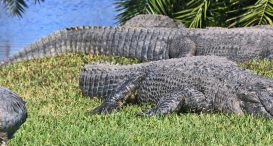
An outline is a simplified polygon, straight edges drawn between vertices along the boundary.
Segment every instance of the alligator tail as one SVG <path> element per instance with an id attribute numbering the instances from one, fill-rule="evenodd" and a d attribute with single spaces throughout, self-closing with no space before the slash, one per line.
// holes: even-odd
<path id="1" fill-rule="evenodd" d="M 27 60 L 35 58 L 40 58 L 48 56 L 53 56 L 62 54 L 67 53 L 82 53 L 99 55 L 103 54 L 108 55 L 113 55 L 137 58 L 141 60 L 153 60 L 168 59 L 168 41 L 175 31 L 171 31 L 165 28 L 158 29 L 146 28 L 121 27 L 93 26 L 83 26 L 81 27 L 72 27 L 63 29 L 50 34 L 47 36 L 40 39 L 26 47 L 21 51 L 17 53 L 1 63 L 0 62 L 0 66 L 6 64 L 12 63 L 18 61 Z"/>
<path id="2" fill-rule="evenodd" d="M 138 69 L 136 66 L 132 67 L 131 68 L 126 65 L 119 65 L 108 63 L 95 63 L 87 65 L 86 65 L 82 67 L 80 74 L 79 86 L 85 96 L 94 97 L 98 97 L 104 99 L 109 96 L 113 93 L 114 93 L 120 84 L 128 78 L 136 73 Z M 128 74 L 129 70 L 133 74 Z"/>

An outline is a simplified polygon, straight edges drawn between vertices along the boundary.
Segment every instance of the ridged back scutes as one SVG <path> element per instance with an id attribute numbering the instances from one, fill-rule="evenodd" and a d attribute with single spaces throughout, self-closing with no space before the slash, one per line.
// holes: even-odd
<path id="1" fill-rule="evenodd" d="M 137 68 L 133 66 L 131 67 L 127 67 L 130 65 L 121 65 L 110 63 L 95 63 L 87 65 L 86 65 L 82 67 L 80 75 L 80 87 L 84 94 L 84 95 L 92 97 L 98 97 L 105 98 L 107 97 L 117 89 L 117 87 L 129 77 L 133 75 L 136 70 L 137 72 Z M 127 73 L 131 71 L 133 71 L 131 73 Z"/>
<path id="2" fill-rule="evenodd" d="M 168 51 L 166 47 L 168 42 L 169 41 L 165 39 L 173 39 L 164 36 L 160 36 L 161 34 L 169 36 L 171 32 L 178 31 L 178 29 L 171 28 L 139 28 L 133 27 L 111 26 L 76 26 L 59 30 L 39 39 L 33 43 L 29 45 L 8 59 L 10 63 L 15 61 L 26 60 L 34 58 L 39 58 L 49 56 L 53 56 L 71 52 L 72 53 L 78 53 L 101 54 L 114 55 L 137 58 L 141 60 L 149 60 L 168 59 Z"/>
<path id="3" fill-rule="evenodd" d="M 109 26 L 71 26 L 73 27 L 64 28 L 63 31 L 67 31 L 82 30 L 86 30 L 99 29 L 104 28 Z"/>
<path id="4" fill-rule="evenodd" d="M 113 93 L 120 93 L 116 90 L 118 86 L 123 86 L 132 77 L 136 77 L 140 75 L 144 78 L 137 82 L 136 97 L 139 102 L 157 103 L 162 100 L 169 100 L 169 96 L 177 92 L 183 99 L 183 106 L 187 108 L 188 111 L 204 112 L 213 111 L 233 113 L 247 113 L 255 115 L 263 114 L 267 117 L 273 117 L 273 112 L 272 108 L 273 102 L 272 98 L 273 94 L 273 81 L 255 74 L 248 70 L 240 68 L 235 62 L 229 60 L 224 57 L 212 56 L 196 56 L 194 57 L 186 57 L 155 61 L 133 65 L 118 65 L 107 63 L 95 63 L 90 65 L 86 65 L 86 70 L 83 71 L 88 73 L 86 75 L 92 83 L 85 84 L 89 89 L 88 95 L 101 96 L 105 99 Z M 189 89 L 193 92 L 188 93 Z M 174 97 L 170 97 L 170 99 L 174 99 Z M 110 98 L 114 100 L 111 95 Z"/>

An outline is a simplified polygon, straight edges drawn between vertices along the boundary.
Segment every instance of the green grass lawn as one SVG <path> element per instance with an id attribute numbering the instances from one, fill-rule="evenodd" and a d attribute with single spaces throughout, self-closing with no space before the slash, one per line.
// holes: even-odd
<path id="1" fill-rule="evenodd" d="M 88 115 L 88 111 L 101 103 L 98 99 L 90 99 L 82 95 L 78 87 L 79 73 L 81 67 L 84 63 L 89 62 L 103 60 L 114 61 L 120 63 L 137 63 L 137 60 L 115 57 L 100 56 L 74 55 L 69 55 L 17 63 L 0 68 L 0 85 L 7 87 L 22 96 L 27 103 L 29 116 L 26 122 L 16 134 L 14 138 L 9 142 L 9 145 L 26 145 L 30 146 L 45 145 L 250 145 L 273 145 L 273 120 L 269 120 L 248 116 L 239 116 L 227 114 L 197 114 L 189 113 L 181 115 L 172 114 L 164 117 L 137 117 L 136 113 L 152 105 L 128 105 L 122 108 L 120 112 L 115 112 L 109 115 Z M 242 64 L 242 66 L 256 71 L 259 74 L 273 78 L 273 61 L 254 61 Z"/>

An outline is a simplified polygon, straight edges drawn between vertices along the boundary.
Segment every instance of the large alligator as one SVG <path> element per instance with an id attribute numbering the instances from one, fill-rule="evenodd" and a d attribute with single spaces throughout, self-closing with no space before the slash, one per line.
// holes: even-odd
<path id="1" fill-rule="evenodd" d="M 146 63 L 131 65 L 117 65 L 106 63 L 97 63 L 86 65 L 81 69 L 80 80 L 80 87 L 85 95 L 93 97 L 100 97 L 104 100 L 101 105 L 91 111 L 92 114 L 101 113 L 109 113 L 113 110 L 119 109 L 131 96 L 135 97 L 138 102 L 153 103 L 157 105 L 150 109 L 144 110 L 139 115 L 162 115 L 174 112 L 221 112 L 243 114 L 259 115 L 272 118 L 273 116 L 273 80 L 262 77 L 255 74 L 248 70 L 240 68 L 237 64 L 222 57 L 212 56 L 197 56 L 195 57 L 187 57 L 172 59 L 156 61 Z"/>
<path id="2" fill-rule="evenodd" d="M 39 58 L 47 56 L 52 56 L 69 52 L 78 53 L 78 52 L 92 54 L 104 54 L 124 56 L 137 58 L 141 60 L 158 60 L 171 58 L 169 56 L 169 50 L 177 47 L 185 51 L 180 54 L 190 52 L 190 49 L 194 47 L 194 43 L 187 38 L 182 38 L 182 31 L 178 33 L 177 29 L 165 28 L 161 27 L 153 28 L 129 27 L 121 27 L 85 26 L 82 27 L 74 27 L 68 28 L 58 31 L 38 40 L 21 51 L 11 57 L 1 64 L 6 64 L 14 62 L 20 60 L 26 60 L 34 58 Z"/>
<path id="3" fill-rule="evenodd" d="M 181 27 L 160 27 L 150 26 L 150 21 L 147 27 L 139 27 L 139 23 L 134 27 L 125 26 L 107 27 L 86 26 L 66 28 L 48 35 L 48 36 L 42 38 L 28 46 L 21 51 L 1 63 L 0 66 L 20 60 L 25 60 L 33 58 L 37 58 L 56 55 L 71 52 L 80 52 L 90 54 L 105 54 L 114 55 L 137 58 L 141 60 L 156 60 L 190 56 L 210 55 L 225 56 L 231 60 L 242 61 L 257 58 L 271 58 L 273 54 L 273 30 L 269 29 L 250 27 L 252 28 L 234 28 L 230 29 L 224 28 L 196 29 L 189 29 Z M 158 19 L 153 19 L 156 21 L 161 21 Z M 157 22 L 156 24 L 161 24 Z"/>
<path id="4" fill-rule="evenodd" d="M 25 102 L 22 100 L 23 99 L 8 89 L 0 86 L 0 142 L 1 146 L 5 146 L 8 140 L 8 139 L 12 138 L 13 135 L 26 120 L 27 116 L 27 111 L 25 106 Z"/>

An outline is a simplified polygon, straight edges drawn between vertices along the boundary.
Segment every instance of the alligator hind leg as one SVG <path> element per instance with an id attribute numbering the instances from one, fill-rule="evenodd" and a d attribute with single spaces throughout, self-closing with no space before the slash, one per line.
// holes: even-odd
<path id="1" fill-rule="evenodd" d="M 170 113 L 177 112 L 181 111 L 182 109 L 186 109 L 190 111 L 202 111 L 206 110 L 206 111 L 210 109 L 211 102 L 207 101 L 207 100 L 203 93 L 199 91 L 192 89 L 185 89 L 181 91 L 179 91 L 179 90 L 170 94 L 165 97 L 161 98 L 155 107 L 151 109 L 148 109 L 144 110 L 140 113 L 137 115 L 143 116 L 145 115 L 149 116 L 158 115 L 165 115 Z"/>
<path id="2" fill-rule="evenodd" d="M 116 92 L 110 96 L 105 99 L 102 104 L 93 110 L 92 109 L 91 114 L 107 113 L 111 113 L 114 110 L 118 110 L 124 103 L 126 99 L 130 96 L 135 93 L 135 92 L 139 87 L 140 84 L 144 77 L 144 75 L 145 74 L 141 73 L 134 76 L 130 77 L 119 87 L 118 87 Z"/>

